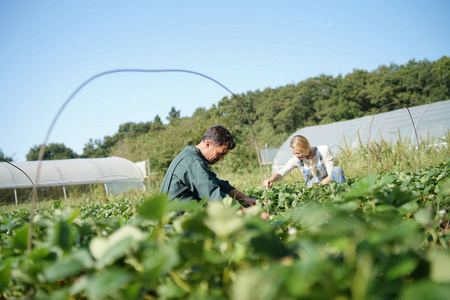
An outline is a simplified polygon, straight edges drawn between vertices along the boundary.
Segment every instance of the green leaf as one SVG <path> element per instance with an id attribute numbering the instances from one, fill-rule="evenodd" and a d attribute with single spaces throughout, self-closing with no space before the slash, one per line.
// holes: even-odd
<path id="1" fill-rule="evenodd" d="M 391 199 L 391 203 L 398 207 L 408 202 L 415 200 L 417 200 L 418 196 L 418 193 L 409 189 L 405 187 L 396 187 L 390 192 L 389 196 Z"/>
<path id="2" fill-rule="evenodd" d="M 394 181 L 394 177 L 392 176 L 384 176 L 386 177 L 382 177 L 377 183 L 376 186 L 378 189 L 382 187 L 383 187 L 389 183 L 393 182 Z"/>
<path id="3" fill-rule="evenodd" d="M 50 251 L 46 245 L 40 245 L 42 246 L 34 247 L 28 257 L 34 260 L 39 260 L 48 257 L 48 256 L 50 253 Z"/>
<path id="4" fill-rule="evenodd" d="M 391 205 L 390 205 L 381 204 L 376 206 L 376 211 L 381 212 L 385 212 L 392 211 L 396 210 L 394 209 L 396 208 Z"/>
<path id="5" fill-rule="evenodd" d="M 142 283 L 138 282 L 136 282 L 128 285 L 123 289 L 124 299 L 139 299 L 139 293 L 142 289 Z"/>
<path id="6" fill-rule="evenodd" d="M 210 234 L 211 232 L 205 224 L 204 219 L 206 215 L 204 210 L 198 212 L 191 215 L 184 215 L 178 218 L 174 222 L 174 226 L 179 233 L 183 232 L 184 233 L 194 233 L 204 235 Z"/>
<path id="7" fill-rule="evenodd" d="M 89 284 L 89 276 L 85 275 L 84 276 L 80 276 L 70 288 L 70 294 L 71 296 L 75 296 L 80 293 L 84 292 L 87 288 Z"/>
<path id="8" fill-rule="evenodd" d="M 166 216 L 168 204 L 168 199 L 167 195 L 160 194 L 153 197 L 143 203 L 140 207 L 138 211 L 139 215 L 143 217 L 148 220 L 160 223 L 163 223 L 163 218 Z"/>
<path id="9" fill-rule="evenodd" d="M 188 201 L 185 200 L 181 201 L 177 200 L 179 199 L 175 199 L 173 200 L 168 202 L 167 212 L 177 212 L 181 211 L 188 212 L 192 212 L 196 210 L 199 206 L 198 207 L 198 203 L 196 200 Z"/>
<path id="10" fill-rule="evenodd" d="M 92 277 L 87 284 L 86 291 L 89 299 L 95 300 L 104 298 L 109 297 L 113 298 L 117 298 L 118 293 L 127 283 L 132 282 L 133 278 L 131 275 L 122 269 L 115 268 L 113 269 L 108 269 Z"/>
<path id="11" fill-rule="evenodd" d="M 347 201 L 351 201 L 356 199 L 360 199 L 364 197 L 366 197 L 370 195 L 370 192 L 366 189 L 353 188 L 342 195 L 342 199 Z"/>
<path id="12" fill-rule="evenodd" d="M 67 221 L 59 221 L 54 224 L 48 229 L 49 239 L 51 245 L 57 246 L 64 250 L 64 251 L 68 251 L 69 250 L 71 245 L 70 242 L 71 233 L 70 231 L 70 227 Z"/>
<path id="13" fill-rule="evenodd" d="M 369 234 L 368 238 L 370 242 L 379 246 L 379 247 L 383 247 L 381 245 L 391 242 L 402 243 L 400 242 L 407 243 L 416 244 L 417 240 L 417 236 L 419 229 L 419 225 L 414 222 L 403 222 L 393 225 L 382 221 L 382 219 L 377 222 L 381 224 L 373 228 L 368 232 Z"/>
<path id="14" fill-rule="evenodd" d="M 10 273 L 12 279 L 13 279 L 16 281 L 33 285 L 34 283 L 35 285 L 35 279 L 31 276 L 22 270 L 18 269 L 12 269 Z"/>
<path id="15" fill-rule="evenodd" d="M 1 291 L 5 290 L 8 286 L 10 282 L 11 278 L 10 276 L 11 266 L 12 265 L 11 261 L 7 261 L 9 262 L 3 263 L 0 266 L 0 291 Z"/>
<path id="16" fill-rule="evenodd" d="M 109 247 L 107 238 L 99 237 L 94 237 L 91 241 L 89 245 L 89 248 L 92 255 L 95 259 L 100 260 Z"/>
<path id="17" fill-rule="evenodd" d="M 224 198 L 223 201 L 224 206 L 229 208 L 232 207 L 235 202 L 236 201 L 232 198 L 228 196 Z"/>
<path id="18" fill-rule="evenodd" d="M 122 227 L 116 231 L 107 238 L 101 238 L 97 237 L 92 240 L 89 246 L 92 255 L 97 261 L 97 267 L 101 269 L 105 266 L 110 264 L 117 259 L 122 257 L 126 255 L 129 250 L 134 250 L 138 247 L 138 243 L 144 238 L 144 235 L 140 229 L 131 225 L 127 225 Z"/>
<path id="19" fill-rule="evenodd" d="M 179 299 L 183 297 L 186 293 L 186 292 L 172 281 L 173 282 L 169 282 L 158 285 L 157 290 L 159 296 L 164 299 Z"/>
<path id="20" fill-rule="evenodd" d="M 202 258 L 204 248 L 203 245 L 203 241 L 199 240 L 186 240 L 179 243 L 179 253 L 184 257 L 182 258 L 193 259 L 197 259 L 201 260 Z"/>
<path id="21" fill-rule="evenodd" d="M 93 267 L 93 260 L 89 253 L 86 249 L 81 249 L 76 252 L 63 258 L 46 269 L 44 272 L 45 275 L 50 282 L 54 282 L 58 280 L 77 275 L 82 271 L 89 268 Z"/>
<path id="22" fill-rule="evenodd" d="M 270 273 L 257 269 L 252 269 L 239 273 L 237 276 L 237 278 L 233 284 L 231 290 L 231 299 L 238 300 L 264 300 L 277 299 L 277 292 L 282 281 L 283 277 L 278 275 L 282 275 L 275 272 Z"/>
<path id="23" fill-rule="evenodd" d="M 260 236 L 252 238 L 250 241 L 250 245 L 254 248 L 255 252 L 266 256 L 278 259 L 283 257 L 289 254 L 289 250 L 277 236 L 272 232 Z"/>
<path id="24" fill-rule="evenodd" d="M 411 285 L 407 285 L 405 289 L 401 293 L 399 300 L 422 300 L 426 299 L 441 300 L 448 300 L 450 293 L 450 286 L 436 283 L 428 281 L 422 281 Z"/>
<path id="25" fill-rule="evenodd" d="M 375 188 L 377 176 L 376 174 L 372 174 L 372 175 L 365 177 L 358 181 L 357 185 L 359 188 L 359 189 L 369 192 L 371 191 L 374 186 Z"/>
<path id="26" fill-rule="evenodd" d="M 72 224 L 75 219 L 79 216 L 80 212 L 80 210 L 69 207 L 65 207 L 61 213 L 59 217 L 60 217 L 60 220 L 65 221 L 70 225 Z"/>
<path id="27" fill-rule="evenodd" d="M 389 267 L 386 274 L 386 278 L 389 280 L 393 280 L 400 277 L 405 276 L 409 274 L 417 267 L 418 263 L 417 259 L 413 257 L 409 256 L 403 256 L 401 257 L 397 257 L 391 260 L 390 259 Z"/>
<path id="28" fill-rule="evenodd" d="M 213 231 L 217 235 L 222 238 L 226 237 L 242 228 L 244 226 L 245 222 L 243 218 L 236 215 L 236 213 L 230 208 L 225 207 L 222 202 L 217 201 L 213 201 L 208 204 L 206 209 L 208 217 L 204 221 L 205 225 Z"/>
<path id="29" fill-rule="evenodd" d="M 436 193 L 442 197 L 450 195 L 450 178 L 447 178 L 447 179 L 439 183 L 436 188 Z"/>
<path id="30" fill-rule="evenodd" d="M 125 256 L 127 253 L 132 247 L 134 243 L 133 239 L 130 237 L 126 237 L 121 240 L 113 244 L 108 244 L 108 246 L 106 250 L 98 261 L 96 265 L 99 269 L 103 268 L 103 267 L 111 264 L 116 260 L 120 258 Z"/>
<path id="31" fill-rule="evenodd" d="M 397 209 L 398 212 L 403 215 L 416 212 L 419 208 L 419 204 L 414 200 L 403 204 L 403 205 L 398 208 Z"/>
<path id="32" fill-rule="evenodd" d="M 313 233 L 320 232 L 322 226 L 331 219 L 331 215 L 330 211 L 327 207 L 321 206 L 314 206 L 308 205 L 310 206 L 304 206 L 292 212 L 292 219 L 300 224 L 304 228 L 308 230 L 309 232 Z"/>
<path id="33" fill-rule="evenodd" d="M 426 208 L 423 208 L 417 211 L 414 217 L 417 222 L 424 226 L 428 226 L 432 220 L 433 218 L 432 212 L 432 208 L 430 207 Z"/>
<path id="34" fill-rule="evenodd" d="M 22 250 L 23 251 L 27 249 L 28 238 L 29 230 L 29 224 L 25 224 L 22 226 L 17 230 L 16 230 L 14 235 L 12 238 L 12 246 L 16 249 Z"/>
<path id="35" fill-rule="evenodd" d="M 428 253 L 428 258 L 431 264 L 431 279 L 436 282 L 443 283 L 450 283 L 450 253 L 447 251 L 438 251 L 436 250 Z"/>
<path id="36" fill-rule="evenodd" d="M 177 248 L 170 244 L 165 245 L 161 245 L 160 247 L 153 246 L 145 250 L 146 257 L 143 261 L 144 271 L 153 279 L 157 278 L 163 274 L 167 273 L 169 271 L 173 268 L 178 265 L 180 259 Z"/>
<path id="37" fill-rule="evenodd" d="M 70 299 L 70 297 L 69 288 L 65 287 L 63 287 L 56 290 L 51 291 L 49 294 L 38 291 L 33 299 L 36 300 L 66 300 Z"/>
<path id="38" fill-rule="evenodd" d="M 360 205 L 359 201 L 350 201 L 342 203 L 336 205 L 336 209 L 343 211 L 352 212 L 358 209 Z"/>

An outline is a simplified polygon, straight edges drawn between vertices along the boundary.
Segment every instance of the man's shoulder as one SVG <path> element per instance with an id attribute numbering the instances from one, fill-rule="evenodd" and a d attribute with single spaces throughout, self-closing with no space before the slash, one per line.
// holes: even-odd
<path id="1" fill-rule="evenodd" d="M 203 161 L 201 153 L 195 146 L 186 146 L 175 158 L 173 162 L 178 163 L 186 164 L 190 164 L 196 161 L 202 163 Z"/>
<path id="2" fill-rule="evenodd" d="M 186 146 L 178 155 L 178 157 L 183 157 L 190 158 L 194 159 L 201 158 L 200 153 L 200 151 L 194 146 Z"/>

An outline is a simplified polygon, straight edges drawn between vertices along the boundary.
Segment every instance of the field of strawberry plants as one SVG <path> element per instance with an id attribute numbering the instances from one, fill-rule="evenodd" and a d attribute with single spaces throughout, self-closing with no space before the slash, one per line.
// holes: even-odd
<path id="1" fill-rule="evenodd" d="M 60 201 L 37 210 L 30 227 L 30 210 L 1 210 L 0 217 L 0 289 L 3 299 L 226 299 L 247 300 L 270 299 L 413 299 L 448 299 L 450 294 L 450 161 L 429 169 L 412 172 L 390 172 L 357 179 L 350 178 L 344 185 L 315 186 L 309 190 L 300 182 L 291 185 L 279 184 L 268 190 L 253 188 L 244 192 L 267 202 L 244 210 L 230 198 L 210 203 L 167 201 L 166 196 L 132 197 L 110 202 L 101 201 L 89 204 L 68 205 Z M 32 250 L 27 249 L 30 228 L 32 228 Z"/>

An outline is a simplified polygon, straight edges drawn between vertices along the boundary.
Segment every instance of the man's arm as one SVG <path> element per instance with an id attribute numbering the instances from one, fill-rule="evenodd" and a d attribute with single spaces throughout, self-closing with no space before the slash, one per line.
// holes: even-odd
<path id="1" fill-rule="evenodd" d="M 220 182 L 214 173 L 207 168 L 206 164 L 204 164 L 200 161 L 195 161 L 188 168 L 184 177 L 186 185 L 190 191 L 194 194 L 198 195 L 198 199 L 202 199 L 208 196 L 209 200 L 220 200 L 227 196 L 227 191 L 232 190 L 230 189 L 234 188 L 225 181 Z"/>
<path id="2" fill-rule="evenodd" d="M 228 192 L 228 195 L 236 200 L 240 202 L 244 202 L 247 205 L 251 206 L 256 204 L 256 199 L 251 198 L 248 196 L 237 190 L 233 188 L 233 189 Z"/>

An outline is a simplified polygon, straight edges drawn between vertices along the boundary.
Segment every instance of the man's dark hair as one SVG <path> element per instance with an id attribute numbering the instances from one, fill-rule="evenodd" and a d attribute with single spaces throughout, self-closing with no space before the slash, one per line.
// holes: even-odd
<path id="1" fill-rule="evenodd" d="M 236 144 L 232 137 L 231 133 L 224 127 L 220 125 L 216 125 L 211 127 L 206 130 L 203 136 L 202 141 L 204 142 L 208 140 L 212 142 L 213 144 L 217 146 L 226 145 L 230 151 L 236 147 Z"/>

